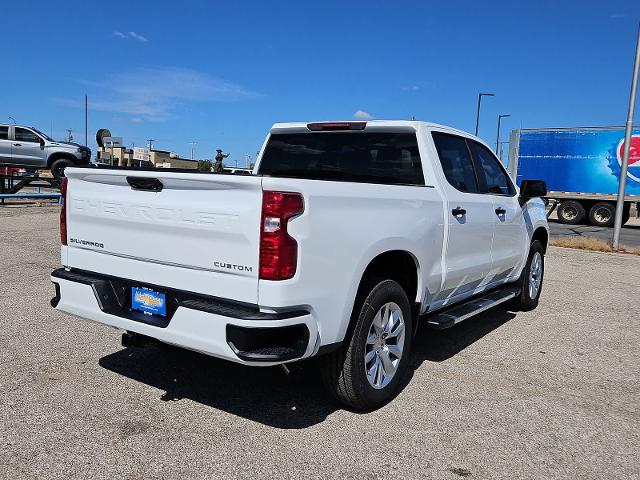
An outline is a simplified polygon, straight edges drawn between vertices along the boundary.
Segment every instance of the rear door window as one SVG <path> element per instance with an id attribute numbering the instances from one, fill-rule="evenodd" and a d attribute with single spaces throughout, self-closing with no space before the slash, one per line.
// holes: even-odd
<path id="1" fill-rule="evenodd" d="M 469 140 L 469 144 L 477 166 L 482 182 L 482 192 L 499 195 L 511 195 L 515 194 L 515 189 L 506 172 L 492 152 L 484 146 L 477 142 Z"/>
<path id="2" fill-rule="evenodd" d="M 0 140 L 7 140 L 8 138 L 8 126 L 0 126 Z"/>
<path id="3" fill-rule="evenodd" d="M 326 180 L 398 185 L 425 185 L 424 177 L 415 133 L 373 132 L 319 132 L 307 133 L 272 134 L 265 149 L 258 173 L 264 175 L 319 180 Z"/>
<path id="4" fill-rule="evenodd" d="M 477 193 L 478 189 L 477 180 L 475 174 L 473 162 L 466 142 L 464 138 L 454 135 L 436 132 L 432 132 L 432 136 L 434 141 L 443 170 L 448 182 L 459 191 L 470 193 Z"/>

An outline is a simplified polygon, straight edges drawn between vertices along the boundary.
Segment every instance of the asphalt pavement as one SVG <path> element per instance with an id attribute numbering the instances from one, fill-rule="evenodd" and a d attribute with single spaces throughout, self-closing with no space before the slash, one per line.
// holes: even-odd
<path id="1" fill-rule="evenodd" d="M 54 311 L 48 304 L 54 292 L 48 273 L 60 265 L 56 207 L 0 207 L 0 393 L 0 479 L 21 479 L 287 478 L 420 479 L 639 479 L 640 423 L 640 336 L 639 257 L 550 248 L 540 306 L 533 312 L 517 313 L 498 307 L 442 333 L 421 328 L 415 343 L 411 377 L 404 391 L 390 405 L 369 414 L 353 413 L 327 399 L 310 364 L 288 377 L 278 368 L 249 368 L 169 347 L 121 348 L 119 331 Z"/>
<path id="2" fill-rule="evenodd" d="M 599 239 L 604 241 L 611 242 L 613 235 L 613 228 L 607 227 L 598 227 L 584 224 L 578 225 L 568 225 L 559 223 L 558 220 L 550 219 L 549 224 L 551 238 L 574 237 L 590 237 Z M 620 237 L 620 243 L 629 247 L 640 248 L 640 222 L 636 219 L 631 219 L 628 223 L 621 228 Z"/>

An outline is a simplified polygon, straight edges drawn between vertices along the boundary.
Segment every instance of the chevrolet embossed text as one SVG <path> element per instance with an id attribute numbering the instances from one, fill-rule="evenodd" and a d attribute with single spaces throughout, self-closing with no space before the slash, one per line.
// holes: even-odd
<path id="1" fill-rule="evenodd" d="M 229 228 L 237 219 L 237 215 L 222 214 L 210 211 L 196 210 L 185 208 L 177 208 L 130 204 L 118 202 L 89 199 L 73 196 L 71 200 L 71 208 L 75 212 L 136 221 L 153 221 L 177 224 L 194 224 L 215 227 Z"/>

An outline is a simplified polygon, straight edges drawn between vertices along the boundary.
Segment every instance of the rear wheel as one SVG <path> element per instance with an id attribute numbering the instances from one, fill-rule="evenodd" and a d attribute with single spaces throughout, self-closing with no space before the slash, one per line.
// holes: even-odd
<path id="1" fill-rule="evenodd" d="M 73 163 L 70 159 L 62 158 L 54 161 L 51 166 L 51 172 L 55 179 L 60 179 L 64 177 L 64 170 L 69 166 L 73 165 Z"/>
<path id="2" fill-rule="evenodd" d="M 589 212 L 589 220 L 592 225 L 596 226 L 605 227 L 609 227 L 613 226 L 615 218 L 615 213 L 616 209 L 614 205 L 606 202 L 599 202 L 592 206 Z"/>
<path id="3" fill-rule="evenodd" d="M 624 208 L 623 210 L 622 221 L 622 225 L 624 225 L 629 221 L 630 217 L 631 204 L 630 203 L 626 203 Z"/>
<path id="4" fill-rule="evenodd" d="M 586 213 L 584 208 L 579 202 L 572 200 L 568 200 L 560 203 L 557 209 L 557 213 L 558 219 L 560 223 L 573 225 L 578 224 L 584 219 Z"/>
<path id="5" fill-rule="evenodd" d="M 526 311 L 532 310 L 536 308 L 538 304 L 541 291 L 544 274 L 544 249 L 540 241 L 534 240 L 531 244 L 529 255 L 525 266 L 520 277 L 519 284 L 521 290 L 519 295 L 513 299 L 512 304 L 513 308 L 517 310 Z"/>
<path id="6" fill-rule="evenodd" d="M 408 369 L 413 327 L 412 313 L 406 293 L 398 283 L 392 280 L 382 280 L 373 284 L 365 298 L 354 310 L 355 325 L 352 334 L 340 350 L 320 358 L 322 370 L 323 383 L 328 390 L 338 401 L 359 410 L 372 410 L 386 404 L 397 394 L 402 380 Z"/>

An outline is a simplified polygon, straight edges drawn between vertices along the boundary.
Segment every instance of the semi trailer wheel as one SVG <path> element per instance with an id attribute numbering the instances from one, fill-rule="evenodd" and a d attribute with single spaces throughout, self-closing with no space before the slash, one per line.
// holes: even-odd
<path id="1" fill-rule="evenodd" d="M 574 225 L 578 224 L 584 220 L 586 212 L 582 204 L 577 201 L 571 200 L 561 202 L 557 209 L 557 213 L 558 219 L 560 223 Z"/>
<path id="2" fill-rule="evenodd" d="M 596 226 L 605 227 L 609 227 L 613 226 L 615 218 L 615 213 L 616 209 L 614 205 L 606 202 L 599 202 L 592 206 L 589 212 L 589 220 L 592 225 Z"/>

